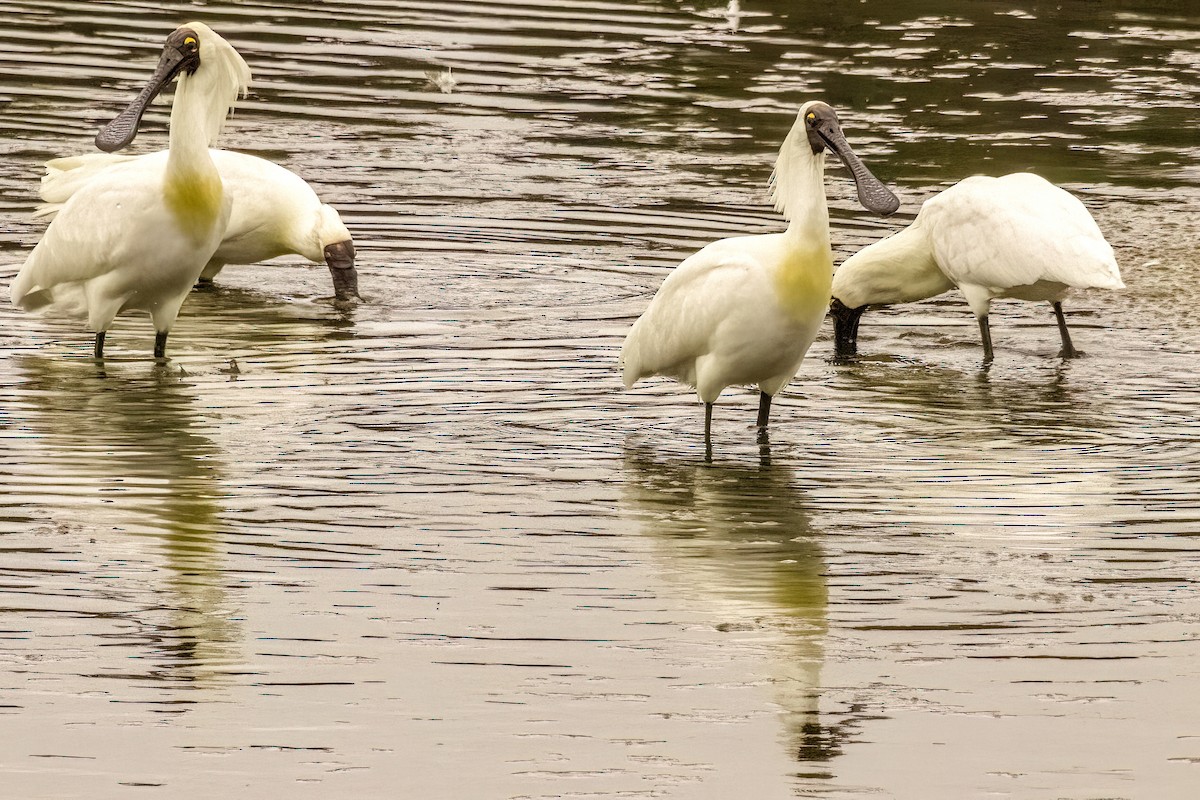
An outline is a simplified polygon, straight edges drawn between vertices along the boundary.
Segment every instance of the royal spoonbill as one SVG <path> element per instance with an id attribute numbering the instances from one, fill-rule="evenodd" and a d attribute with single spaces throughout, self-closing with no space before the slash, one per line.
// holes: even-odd
<path id="1" fill-rule="evenodd" d="M 335 299 L 348 302 L 359 296 L 353 239 L 335 208 L 323 203 L 309 184 L 288 169 L 262 158 L 233 151 L 210 149 L 210 155 L 219 172 L 225 192 L 231 199 L 232 209 L 221 243 L 200 275 L 200 283 L 209 283 L 226 264 L 250 264 L 289 254 L 298 254 L 316 263 L 325 262 L 332 276 Z M 169 150 L 138 156 L 128 156 L 112 153 L 95 153 L 52 160 L 46 163 L 47 173 L 43 178 L 40 193 L 44 203 L 34 216 L 53 216 L 75 192 L 99 175 L 111 169 L 166 169 Z"/>
<path id="2" fill-rule="evenodd" d="M 780 150 L 771 184 L 775 207 L 790 222 L 784 233 L 727 238 L 711 243 L 682 262 L 666 278 L 643 315 L 633 325 L 624 342 L 619 363 L 626 388 L 645 376 L 664 375 L 693 386 L 705 407 L 705 449 L 711 448 L 711 408 L 724 388 L 736 384 L 757 384 L 760 394 L 757 426 L 765 432 L 772 398 L 794 377 L 824 318 L 829 300 L 833 266 L 823 176 L 826 149 L 842 159 L 856 181 L 859 200 L 866 209 L 885 215 L 895 212 L 900 202 L 858 159 L 844 137 L 835 110 L 822 101 L 805 102 Z"/>
<path id="3" fill-rule="evenodd" d="M 95 355 L 102 358 L 105 333 L 115 316 L 126 309 L 149 312 L 156 331 L 154 357 L 164 358 L 166 339 L 183 302 L 220 243 L 229 219 L 231 205 L 209 151 L 209 144 L 221 130 L 228 112 L 249 84 L 250 70 L 232 46 L 201 22 L 179 27 L 168 36 L 155 71 L 135 100 L 95 136 L 98 148 L 111 152 L 125 147 L 134 139 L 146 107 L 170 81 L 179 78 L 171 113 L 168 155 L 164 171 L 149 162 L 137 168 L 103 171 L 73 194 L 62 206 L 14 280 L 11 289 L 12 302 L 27 310 L 82 316 L 95 334 Z"/>
<path id="4" fill-rule="evenodd" d="M 835 347 L 838 358 L 856 354 L 858 324 L 867 307 L 918 301 L 958 287 L 977 318 L 986 362 L 994 360 L 988 317 L 991 299 L 999 297 L 1051 302 L 1059 329 L 1064 359 L 1076 356 L 1060 304 L 1071 288 L 1124 288 L 1112 249 L 1082 203 L 1066 191 L 1031 173 L 1017 173 L 999 177 L 975 176 L 963 180 L 926 201 L 912 224 L 895 234 L 869 246 L 847 259 L 834 275 L 830 311 L 835 327 Z"/>

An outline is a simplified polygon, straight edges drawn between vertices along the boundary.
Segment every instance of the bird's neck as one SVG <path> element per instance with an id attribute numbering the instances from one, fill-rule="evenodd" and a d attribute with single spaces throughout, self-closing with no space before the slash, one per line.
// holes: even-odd
<path id="1" fill-rule="evenodd" d="M 828 216 L 823 183 L 823 156 L 812 152 L 806 141 L 797 139 L 794 130 L 781 149 L 773 179 L 773 196 L 776 208 L 789 222 L 787 230 L 781 235 L 782 252 L 774 278 L 777 294 L 783 306 L 788 309 L 800 320 L 807 320 L 821 314 L 828 303 L 832 268 L 832 256 L 829 239 Z"/>
<path id="2" fill-rule="evenodd" d="M 186 74 L 179 77 L 170 118 L 168 171 L 180 173 L 217 172 L 208 151 L 209 147 L 208 134 L 210 123 L 207 117 L 211 112 L 206 106 L 203 88 L 195 76 Z"/>
<path id="3" fill-rule="evenodd" d="M 805 143 L 800 145 L 793 145 L 781 152 L 777 163 L 775 179 L 775 194 L 776 206 L 789 222 L 786 235 L 791 240 L 807 249 L 829 249 L 829 219 L 823 180 L 824 154 L 813 154 Z"/>
<path id="4" fill-rule="evenodd" d="M 863 306 L 913 302 L 941 294 L 955 286 L 939 269 L 927 231 L 919 219 L 908 227 L 863 249 L 843 263 L 834 278 L 833 295 L 850 309 Z"/>
<path id="5" fill-rule="evenodd" d="M 784 235 L 788 249 L 796 256 L 786 262 L 794 268 L 802 265 L 823 275 L 832 273 L 832 255 L 829 236 L 829 218 L 823 183 L 823 156 L 812 156 L 793 164 L 788 175 L 780 177 L 780 200 L 789 223 Z"/>
<path id="6" fill-rule="evenodd" d="M 194 76 L 183 75 L 179 79 L 172 109 L 169 137 L 169 152 L 163 190 L 168 205 L 183 231 L 198 241 L 209 238 L 219 218 L 222 200 L 222 183 L 208 148 L 208 123 L 202 89 L 197 83 Z"/>

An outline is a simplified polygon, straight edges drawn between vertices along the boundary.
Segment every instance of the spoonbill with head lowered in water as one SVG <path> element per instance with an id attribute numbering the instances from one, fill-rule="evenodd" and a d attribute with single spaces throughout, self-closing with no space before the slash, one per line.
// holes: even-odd
<path id="1" fill-rule="evenodd" d="M 830 312 L 834 320 L 836 356 L 845 358 L 856 354 L 859 319 L 869 306 L 919 301 L 958 287 L 978 319 L 986 363 L 994 359 L 988 316 L 993 297 L 1051 302 L 1062 341 L 1062 358 L 1076 356 L 1060 304 L 1071 288 L 1124 288 L 1113 251 L 1084 205 L 1066 191 L 1031 173 L 1016 173 L 997 178 L 981 176 L 967 178 L 926 201 L 912 224 L 894 235 L 870 245 L 845 261 L 834 276 Z"/>
<path id="2" fill-rule="evenodd" d="M 856 181 L 859 200 L 866 209 L 885 215 L 895 212 L 900 202 L 856 157 L 843 135 L 836 112 L 822 101 L 805 102 L 780 150 L 772 182 L 774 206 L 790 221 L 784 233 L 726 238 L 710 244 L 682 262 L 664 281 L 643 315 L 633 325 L 624 342 L 620 360 L 624 384 L 629 387 L 644 376 L 663 375 L 692 385 L 705 406 L 705 449 L 711 453 L 711 408 L 725 387 L 736 384 L 756 384 L 761 392 L 757 422 L 760 432 L 766 430 L 772 397 L 794 377 L 824 318 L 829 300 L 833 266 L 823 181 L 824 155 L 827 148 L 843 160 Z"/>
<path id="3" fill-rule="evenodd" d="M 102 358 L 105 333 L 115 316 L 125 309 L 149 312 L 156 331 L 154 356 L 163 359 L 167 336 L 186 297 L 221 242 L 232 207 L 207 146 L 223 126 L 227 113 L 249 84 L 250 72 L 244 61 L 226 41 L 198 21 L 176 29 L 168 37 L 154 74 L 135 100 L 96 136 L 96 145 L 107 152 L 122 149 L 134 139 L 146 107 L 169 82 L 178 77 L 178 86 L 172 107 L 168 153 L 164 169 L 147 162 L 140 168 L 105 171 L 86 183 L 65 202 L 11 284 L 12 301 L 28 311 L 42 310 L 86 317 L 88 327 L 96 333 L 94 355 Z"/>
<path id="4" fill-rule="evenodd" d="M 296 174 L 268 160 L 238 152 L 212 148 L 209 153 L 220 174 L 225 193 L 231 198 L 232 210 L 221 243 L 199 276 L 201 284 L 209 283 L 226 264 L 251 264 L 289 254 L 298 254 L 314 262 L 325 262 L 330 272 L 336 301 L 351 301 L 359 297 L 354 243 L 337 210 L 321 201 L 311 186 Z M 112 169 L 165 169 L 169 158 L 169 150 L 138 156 L 128 156 L 112 153 L 95 153 L 49 160 L 40 193 L 44 203 L 34 216 L 53 216 L 74 193 L 98 176 Z"/>

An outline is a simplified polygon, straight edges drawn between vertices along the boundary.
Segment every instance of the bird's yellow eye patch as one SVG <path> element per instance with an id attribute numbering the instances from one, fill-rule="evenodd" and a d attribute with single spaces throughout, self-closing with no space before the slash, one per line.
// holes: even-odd
<path id="1" fill-rule="evenodd" d="M 816 118 L 814 112 L 810 112 L 806 115 L 806 119 L 811 122 L 815 120 Z"/>
<path id="2" fill-rule="evenodd" d="M 186 45 L 194 45 L 198 42 L 194 37 L 190 37 L 185 38 L 184 43 Z"/>

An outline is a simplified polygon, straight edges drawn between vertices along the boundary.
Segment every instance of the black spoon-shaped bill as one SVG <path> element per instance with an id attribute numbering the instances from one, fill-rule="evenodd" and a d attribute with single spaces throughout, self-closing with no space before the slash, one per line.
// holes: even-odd
<path id="1" fill-rule="evenodd" d="M 323 249 L 327 265 L 330 271 L 333 283 L 336 301 L 348 301 L 361 298 L 358 289 L 358 277 L 355 267 L 356 253 L 352 239 L 328 245 Z"/>
<path id="2" fill-rule="evenodd" d="M 854 152 L 843 134 L 836 114 L 831 107 L 823 103 L 816 103 L 810 107 L 804 118 L 809 130 L 809 140 L 815 152 L 819 152 L 822 147 L 826 147 L 837 155 L 851 172 L 856 184 L 859 201 L 868 210 L 884 216 L 894 213 L 899 207 L 900 201 L 865 165 Z"/>
<path id="3" fill-rule="evenodd" d="M 115 152 L 128 146 L 136 137 L 142 117 L 150 103 L 179 73 L 185 70 L 191 75 L 200 66 L 199 41 L 197 34 L 189 28 L 179 28 L 168 37 L 157 66 L 150 79 L 129 106 L 103 128 L 95 137 L 95 144 L 102 151 Z"/>
<path id="4" fill-rule="evenodd" d="M 848 308 L 836 297 L 831 299 L 829 313 L 834 323 L 835 343 L 835 357 L 842 359 L 847 359 L 857 355 L 857 338 L 860 319 L 867 307 Z"/>

